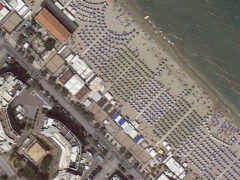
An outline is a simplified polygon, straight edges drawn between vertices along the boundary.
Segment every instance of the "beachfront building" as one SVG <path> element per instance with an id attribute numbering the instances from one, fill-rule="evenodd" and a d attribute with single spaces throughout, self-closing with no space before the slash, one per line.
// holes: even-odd
<path id="1" fill-rule="evenodd" d="M 0 21 L 2 21 L 7 15 L 10 11 L 6 8 L 4 4 L 0 1 Z"/>
<path id="2" fill-rule="evenodd" d="M 0 117 L 1 121 L 0 126 L 0 136 L 1 140 L 0 145 L 0 150 L 4 152 L 5 151 L 9 151 L 11 148 L 11 146 L 19 137 L 18 133 L 15 132 L 12 127 L 9 119 L 7 113 L 7 108 L 9 104 L 15 97 L 21 93 L 24 87 L 21 81 L 20 81 L 14 76 L 10 73 L 5 73 L 7 74 L 3 74 L 0 78 Z"/>
<path id="3" fill-rule="evenodd" d="M 4 5 L 7 9 L 11 11 L 14 10 L 15 10 L 15 11 L 21 18 L 25 19 L 29 17 L 31 15 L 32 11 L 26 4 L 23 0 L 0 0 L 0 3 Z"/>
<path id="4" fill-rule="evenodd" d="M 44 8 L 36 17 L 37 22 L 43 26 L 55 39 L 61 43 L 63 43 L 67 38 L 71 36 L 70 32 L 51 14 L 48 10 Z"/>
<path id="5" fill-rule="evenodd" d="M 46 118 L 44 123 L 44 127 L 40 133 L 45 136 L 51 139 L 54 143 L 58 145 L 59 149 L 61 149 L 61 154 L 58 163 L 58 169 L 60 170 L 64 170 L 68 169 L 77 170 L 80 162 L 81 152 L 81 144 L 75 135 L 66 127 L 60 122 L 54 119 L 48 118 Z"/>

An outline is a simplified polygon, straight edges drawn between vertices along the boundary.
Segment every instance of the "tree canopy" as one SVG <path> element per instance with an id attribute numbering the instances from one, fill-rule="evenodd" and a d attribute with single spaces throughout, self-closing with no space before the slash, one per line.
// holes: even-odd
<path id="1" fill-rule="evenodd" d="M 54 47 L 56 43 L 56 39 L 55 41 L 53 38 L 49 38 L 45 41 L 44 42 L 44 46 L 46 51 L 51 51 Z"/>

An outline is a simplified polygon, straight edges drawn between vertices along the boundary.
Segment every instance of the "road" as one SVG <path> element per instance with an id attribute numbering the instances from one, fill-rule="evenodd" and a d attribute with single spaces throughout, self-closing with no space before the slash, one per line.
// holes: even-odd
<path id="1" fill-rule="evenodd" d="M 26 69 L 32 78 L 39 82 L 42 86 L 44 90 L 48 91 L 50 95 L 54 97 L 62 107 L 63 107 L 81 124 L 89 134 L 90 134 L 103 145 L 105 146 L 108 151 L 112 153 L 112 154 L 119 162 L 122 165 L 137 179 L 143 179 L 141 175 L 133 168 L 131 168 L 131 165 L 125 161 L 125 160 L 114 148 L 100 133 L 96 131 L 94 127 L 82 116 L 78 113 L 64 97 L 59 92 L 54 89 L 54 87 L 50 86 L 47 81 L 40 76 L 39 72 L 26 62 L 26 60 L 21 57 L 11 46 L 7 41 L 0 38 L 0 45 L 4 46 L 8 51 L 22 67 Z"/>
<path id="2" fill-rule="evenodd" d="M 16 174 L 8 164 L 9 163 L 5 160 L 3 156 L 0 156 L 0 166 L 8 176 L 12 179 L 17 179 L 17 175 Z"/>
<path id="3" fill-rule="evenodd" d="M 96 174 L 98 175 L 94 177 L 94 180 L 105 179 L 107 179 L 105 178 L 110 176 L 117 167 L 118 166 L 118 162 L 116 158 L 112 159 L 111 160 L 111 161 L 107 163 L 99 173 L 100 174 Z"/>

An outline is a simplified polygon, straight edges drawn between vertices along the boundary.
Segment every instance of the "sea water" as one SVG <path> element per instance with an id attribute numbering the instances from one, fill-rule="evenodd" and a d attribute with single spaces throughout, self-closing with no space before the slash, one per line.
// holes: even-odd
<path id="1" fill-rule="evenodd" d="M 240 0 L 135 0 L 137 3 L 162 31 L 166 33 L 171 41 L 173 41 L 176 47 L 183 56 L 211 83 L 222 96 L 234 109 L 240 113 Z"/>

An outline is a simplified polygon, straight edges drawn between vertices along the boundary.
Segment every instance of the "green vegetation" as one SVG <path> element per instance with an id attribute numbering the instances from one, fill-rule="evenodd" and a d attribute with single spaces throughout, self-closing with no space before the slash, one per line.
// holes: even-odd
<path id="1" fill-rule="evenodd" d="M 1 37 L 5 37 L 6 33 L 5 31 L 1 31 L 0 34 Z"/>
<path id="2" fill-rule="evenodd" d="M 1 175 L 0 180 L 8 180 L 9 176 L 8 178 L 8 175 L 4 174 L 5 175 Z"/>
<path id="3" fill-rule="evenodd" d="M 58 107 L 53 107 L 47 114 L 46 116 L 51 117 L 49 118 L 57 119 L 61 122 L 72 132 L 73 132 L 78 139 L 84 144 L 87 139 L 85 135 L 86 133 L 85 129 L 76 121 L 73 119 L 71 119 L 71 117 L 69 113 L 66 113 L 62 111 L 62 108 Z"/>
<path id="4" fill-rule="evenodd" d="M 42 108 L 42 112 L 43 114 L 47 114 L 49 111 L 50 110 L 46 108 Z"/>
<path id="5" fill-rule="evenodd" d="M 35 59 L 36 58 L 32 55 L 29 55 L 27 58 L 28 62 L 32 64 Z"/>
<path id="6" fill-rule="evenodd" d="M 47 70 L 45 69 L 40 71 L 40 75 L 45 78 L 47 75 Z"/>
<path id="7" fill-rule="evenodd" d="M 61 87 L 63 87 L 59 84 L 55 84 L 54 88 L 57 90 L 61 90 Z"/>
<path id="8" fill-rule="evenodd" d="M 42 161 L 40 166 L 40 170 L 43 172 L 47 172 L 48 171 L 53 158 L 52 159 L 52 155 L 49 154 L 46 156 L 45 157 Z"/>
<path id="9" fill-rule="evenodd" d="M 27 35 L 31 35 L 35 33 L 35 30 L 30 26 L 29 26 L 24 30 Z"/>
<path id="10" fill-rule="evenodd" d="M 132 156 L 132 154 L 128 151 L 126 151 L 124 155 L 124 156 L 126 159 L 130 159 Z"/>
<path id="11" fill-rule="evenodd" d="M 39 83 L 34 80 L 26 82 L 31 86 L 29 87 L 31 87 L 35 89 L 40 90 L 42 89 L 42 87 Z"/>
<path id="12" fill-rule="evenodd" d="M 52 38 L 48 38 L 45 42 L 44 40 L 44 47 L 46 51 L 51 51 L 54 47 L 56 43 L 56 42 L 57 41 Z"/>
<path id="13" fill-rule="evenodd" d="M 92 154 L 96 154 L 97 152 L 97 151 L 93 146 L 92 148 L 91 146 L 90 151 Z"/>
<path id="14" fill-rule="evenodd" d="M 36 35 L 37 38 L 40 39 L 42 38 L 42 35 L 39 31 Z"/>
<path id="15" fill-rule="evenodd" d="M 49 76 L 48 82 L 50 85 L 54 85 L 56 81 L 56 78 L 52 76 L 50 78 Z"/>
<path id="16" fill-rule="evenodd" d="M 33 17 L 31 21 L 31 25 L 34 25 L 32 26 L 36 25 L 37 22 L 36 21 Z"/>
<path id="17" fill-rule="evenodd" d="M 68 94 L 69 93 L 67 89 L 63 87 L 61 93 L 62 91 L 63 96 L 65 96 L 65 98 Z"/>
<path id="18" fill-rule="evenodd" d="M 108 152 L 107 148 L 106 150 L 105 148 L 102 152 L 103 156 L 106 156 Z"/>
<path id="19" fill-rule="evenodd" d="M 126 149 L 126 148 L 122 146 L 119 151 L 120 155 L 121 154 L 125 153 Z"/>
<path id="20" fill-rule="evenodd" d="M 31 180 L 36 179 L 36 175 L 35 171 L 31 166 L 25 165 L 23 168 L 19 169 L 18 174 L 19 177 L 23 177 L 27 179 L 25 180 Z"/>

